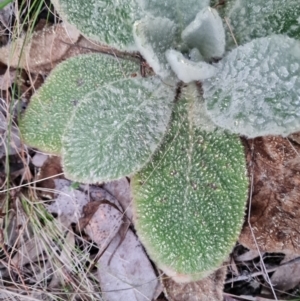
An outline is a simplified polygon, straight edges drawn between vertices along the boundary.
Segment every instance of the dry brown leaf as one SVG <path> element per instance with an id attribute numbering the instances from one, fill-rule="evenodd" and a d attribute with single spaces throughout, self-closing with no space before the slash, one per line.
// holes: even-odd
<path id="1" fill-rule="evenodd" d="M 228 295 L 225 295 L 224 297 L 224 301 L 240 301 Z"/>
<path id="2" fill-rule="evenodd" d="M 32 73 L 48 73 L 60 62 L 69 58 L 82 54 L 97 52 L 109 54 L 115 56 L 126 56 L 127 54 L 109 46 L 103 45 L 89 40 L 80 35 L 76 28 L 65 22 L 66 23 L 50 26 L 46 26 L 41 30 L 37 30 L 27 42 L 25 35 L 15 40 L 15 42 L 0 48 L 0 64 L 2 63 L 7 66 L 16 68 L 17 67 L 22 68 Z M 19 63 L 19 57 L 22 53 L 22 57 Z M 133 54 L 128 54 L 130 56 L 136 56 Z M 23 47 L 24 41 L 26 46 Z M 39 84 L 34 86 L 39 86 Z"/>
<path id="3" fill-rule="evenodd" d="M 13 3 L 9 3 L 9 4 L 5 6 L 5 7 L 0 10 L 0 21 L 1 25 L 8 29 L 10 28 L 10 23 L 13 18 L 14 12 L 14 10 Z"/>
<path id="4" fill-rule="evenodd" d="M 37 153 L 32 157 L 31 162 L 35 167 L 40 168 L 41 168 L 49 157 L 50 156 L 42 153 Z"/>
<path id="5" fill-rule="evenodd" d="M 218 270 L 209 276 L 199 281 L 190 283 L 181 284 L 174 282 L 171 278 L 167 277 L 162 278 L 165 289 L 165 293 L 169 301 L 223 301 L 223 291 L 224 283 L 226 275 L 226 269 L 227 268 L 223 267 Z"/>
<path id="6" fill-rule="evenodd" d="M 229 267 L 232 274 L 236 276 L 240 275 L 240 274 L 235 261 L 234 258 L 231 257 L 229 264 Z"/>
<path id="7" fill-rule="evenodd" d="M 94 242 L 96 242 L 99 248 L 99 255 L 107 248 L 111 241 L 119 231 L 123 223 L 123 214 L 117 207 L 110 203 L 106 201 L 95 202 L 91 202 L 85 206 L 84 211 L 84 217 L 89 219 L 85 227 L 85 231 Z"/>
<path id="8" fill-rule="evenodd" d="M 88 204 L 89 200 L 88 196 L 84 193 L 78 190 L 71 187 L 71 182 L 67 180 L 63 179 L 55 179 L 54 182 L 55 188 L 54 186 L 55 194 L 58 196 L 54 199 L 52 199 L 51 205 L 47 205 L 47 209 L 50 213 L 54 213 L 58 215 L 58 218 L 63 225 L 67 228 L 73 223 L 78 223 L 83 214 L 83 208 Z"/>
<path id="9" fill-rule="evenodd" d="M 236 257 L 235 258 L 236 261 L 249 261 L 254 259 L 260 256 L 260 252 L 256 249 L 252 250 L 250 250 L 241 255 L 240 255 Z M 261 255 L 263 255 L 262 253 Z"/>
<path id="10" fill-rule="evenodd" d="M 14 12 L 14 3 L 10 3 L 0 10 L 0 33 L 1 31 L 0 38 L 0 46 L 4 45 L 8 42 L 9 38 L 9 36 L 7 33 L 8 32 L 11 30 L 11 26 L 13 18 Z"/>
<path id="11" fill-rule="evenodd" d="M 42 30 L 38 30 L 29 38 L 24 35 L 13 42 L 0 48 L 0 63 L 2 63 L 9 67 L 22 68 L 30 72 L 48 73 L 60 62 L 71 57 L 86 53 L 97 52 L 109 53 L 113 55 L 123 55 L 119 51 L 108 46 L 101 45 L 82 37 L 76 28 L 65 22 L 60 24 L 49 26 L 45 26 Z"/>
<path id="12" fill-rule="evenodd" d="M 39 171 L 37 180 L 39 181 L 37 184 L 38 187 L 43 188 L 43 191 L 39 193 L 44 197 L 54 198 L 55 192 L 51 191 L 55 189 L 56 189 L 60 190 L 56 187 L 55 180 L 55 179 L 59 179 L 64 178 L 62 174 L 61 158 L 56 156 L 49 156 L 44 162 L 42 166 Z M 42 181 L 41 182 L 42 179 L 46 179 Z"/>
<path id="13" fill-rule="evenodd" d="M 137 238 L 129 228 L 124 239 L 120 245 L 120 241 L 123 239 L 119 234 L 114 238 L 111 243 L 98 262 L 98 276 L 105 301 L 146 301 L 153 300 L 159 282 L 151 264 L 147 256 L 144 251 L 142 246 Z"/>
<path id="14" fill-rule="evenodd" d="M 299 132 L 292 134 L 288 136 L 288 138 L 300 145 L 300 132 Z"/>
<path id="15" fill-rule="evenodd" d="M 25 35 L 17 39 L 13 42 L 1 48 L 0 49 L 0 61 L 10 67 L 18 68 L 19 67 L 27 70 L 31 72 L 44 72 L 49 71 L 54 67 L 57 62 L 61 61 L 63 57 L 68 50 L 78 39 L 80 35 L 79 31 L 68 23 L 62 23 L 49 27 L 45 27 L 40 31 L 35 31 L 30 39 Z"/>
<path id="16" fill-rule="evenodd" d="M 1 75 L 0 76 L 0 90 L 6 91 L 7 90 L 11 87 L 15 80 L 16 76 L 16 70 L 6 69 L 5 73 Z"/>
<path id="17" fill-rule="evenodd" d="M 287 255 L 281 263 L 282 266 L 278 267 L 276 271 L 274 273 L 271 278 L 271 282 L 274 288 L 274 289 L 282 291 L 287 291 L 294 288 L 298 285 L 300 284 L 300 262 L 294 262 L 290 264 L 284 265 L 282 265 L 282 264 L 294 259 L 299 256 L 291 255 Z"/>
<path id="18" fill-rule="evenodd" d="M 115 205 L 121 211 L 123 211 L 122 207 L 119 202 L 114 196 L 104 189 L 101 188 L 96 186 L 90 186 L 90 184 L 87 188 L 82 185 L 81 187 L 88 193 L 90 194 L 91 198 L 95 201 L 101 201 L 106 200 Z"/>
<path id="19" fill-rule="evenodd" d="M 38 237 L 34 237 L 26 241 L 22 241 L 19 246 L 18 250 L 13 256 L 11 260 L 11 264 L 14 266 L 22 267 L 28 263 L 30 263 L 34 262 L 39 255 L 44 252 L 43 248 L 39 242 L 39 238 Z"/>
<path id="20" fill-rule="evenodd" d="M 21 152 L 22 145 L 20 139 L 19 135 L 19 131 L 18 129 L 13 122 L 10 122 L 0 110 L 0 158 L 7 155 L 13 155 Z M 2 106 L 2 102 L 1 101 L 0 106 Z"/>
<path id="21" fill-rule="evenodd" d="M 283 252 L 287 254 L 300 254 L 300 192 L 300 146 L 292 142 L 285 138 L 269 136 L 270 137 L 262 137 L 246 141 L 247 157 L 250 176 L 253 170 L 253 191 L 251 199 L 251 216 L 250 223 L 260 251 L 271 252 Z M 246 222 L 239 239 L 241 244 L 245 246 L 249 249 L 257 249 L 250 227 Z"/>
<path id="22" fill-rule="evenodd" d="M 131 221 L 133 216 L 132 211 L 132 198 L 130 189 L 130 185 L 127 179 L 128 178 L 122 178 L 122 179 L 109 182 L 108 182 L 103 185 L 103 189 L 105 189 L 117 199 L 122 207 L 124 212 L 129 219 Z"/>

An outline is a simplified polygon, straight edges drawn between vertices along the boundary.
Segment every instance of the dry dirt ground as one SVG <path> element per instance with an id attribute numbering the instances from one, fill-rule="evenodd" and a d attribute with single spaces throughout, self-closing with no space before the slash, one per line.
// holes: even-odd
<path id="1" fill-rule="evenodd" d="M 91 52 L 106 52 L 110 49 L 93 44 L 58 21 L 58 17 L 45 6 L 35 23 L 33 37 L 25 43 L 27 29 L 25 25 L 12 48 L 11 38 L 16 20 L 13 8 L 0 11 L 0 161 L 0 300 L 100 300 L 100 287 L 106 300 L 170 300 L 174 301 L 237 300 L 300 300 L 300 133 L 286 138 L 272 136 L 248 140 L 243 138 L 250 182 L 250 189 L 244 226 L 236 246 L 222 268 L 206 279 L 195 283 L 180 285 L 167 278 L 151 263 L 136 237 L 132 223 L 131 200 L 129 189 L 130 179 L 126 178 L 115 182 L 96 186 L 73 183 L 64 178 L 58 157 L 48 156 L 26 146 L 19 140 L 18 117 L 26 108 L 34 91 L 40 87 L 49 73 L 59 62 L 76 55 Z M 47 225 L 55 228 L 59 222 L 62 226 L 54 234 L 46 229 Z M 137 276 L 144 281 L 134 286 L 129 282 Z M 120 258 L 133 260 L 128 266 L 120 264 Z M 119 273 L 126 274 L 126 279 L 115 277 Z M 75 250 L 81 250 L 80 255 L 74 255 Z M 44 235 L 50 237 L 47 245 Z M 99 261 L 103 269 L 99 272 Z M 138 267 L 134 272 L 132 266 Z M 134 252 L 138 247 L 139 253 Z M 113 273 L 115 278 L 110 278 Z"/>

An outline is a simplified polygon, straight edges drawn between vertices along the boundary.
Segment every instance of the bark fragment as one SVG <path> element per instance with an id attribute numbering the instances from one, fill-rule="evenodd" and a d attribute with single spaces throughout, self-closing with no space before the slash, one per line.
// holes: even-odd
<path id="1" fill-rule="evenodd" d="M 253 177 L 252 194 L 250 198 L 251 212 L 250 223 L 260 251 L 273 252 L 283 252 L 287 254 L 299 254 L 300 252 L 300 182 L 300 146 L 287 138 L 270 136 L 253 139 L 245 140 L 249 173 L 250 177 Z M 250 226 L 246 220 L 239 242 L 250 249 L 257 249 L 251 232 Z"/>

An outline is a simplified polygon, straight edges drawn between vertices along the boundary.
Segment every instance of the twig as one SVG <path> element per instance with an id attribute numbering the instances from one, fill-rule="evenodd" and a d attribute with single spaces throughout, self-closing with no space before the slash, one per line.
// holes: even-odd
<path id="1" fill-rule="evenodd" d="M 116 57 L 123 58 L 128 57 L 133 59 L 137 59 L 141 61 L 143 61 L 144 60 L 140 54 L 138 53 L 140 52 L 132 52 L 132 53 L 124 51 L 121 51 L 114 48 L 97 44 L 94 45 L 99 49 L 97 49 L 88 47 L 74 44 L 66 42 L 62 40 L 60 40 L 60 42 L 75 48 L 80 48 L 92 51 L 93 52 L 98 52 L 110 55 Z"/>
<path id="2" fill-rule="evenodd" d="M 0 193 L 2 193 L 13 190 L 23 187 L 28 186 L 32 184 L 34 184 L 38 182 L 44 181 L 44 180 L 53 178 L 59 176 L 64 175 L 64 173 L 60 173 L 58 174 L 44 178 L 43 179 L 35 180 L 35 181 L 24 184 L 9 188 L 10 189 L 0 190 Z"/>
<path id="3" fill-rule="evenodd" d="M 259 253 L 259 255 L 262 265 L 265 277 L 266 277 L 266 280 L 269 284 L 275 299 L 276 300 L 278 300 L 268 273 L 267 274 L 267 270 L 264 264 L 261 252 L 260 253 L 258 245 L 251 223 L 251 208 L 252 204 L 253 186 L 253 179 L 254 175 L 253 162 L 251 162 L 251 177 L 250 175 L 251 180 L 250 187 L 249 208 L 247 221 L 249 226 L 250 231 L 256 247 Z M 254 147 L 253 148 L 253 143 L 252 141 L 251 154 L 251 161 L 253 158 L 253 153 Z"/>
<path id="4" fill-rule="evenodd" d="M 229 20 L 227 17 L 224 17 L 224 19 L 228 27 L 232 37 L 234 41 L 236 46 L 238 46 L 238 44 L 233 33 Z"/>
<path id="5" fill-rule="evenodd" d="M 275 268 L 267 269 L 264 271 L 255 272 L 248 275 L 243 275 L 231 278 L 231 279 L 226 281 L 225 284 L 240 281 L 245 280 L 249 280 L 249 278 L 253 278 L 257 276 L 264 275 L 266 271 L 266 273 L 270 273 L 275 271 L 279 268 L 286 265 L 292 264 L 296 262 L 300 262 L 300 257 L 296 257 L 298 258 L 295 258 L 276 267 Z"/>

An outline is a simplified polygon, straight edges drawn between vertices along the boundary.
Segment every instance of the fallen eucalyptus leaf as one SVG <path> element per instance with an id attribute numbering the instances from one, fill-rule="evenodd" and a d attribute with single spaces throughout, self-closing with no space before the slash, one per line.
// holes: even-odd
<path id="1" fill-rule="evenodd" d="M 103 189 L 107 190 L 107 191 L 119 201 L 122 208 L 129 220 L 132 220 L 133 215 L 132 210 L 132 199 L 129 182 L 128 182 L 127 178 L 122 178 L 122 179 L 109 182 L 108 182 L 103 185 Z"/>
<path id="2" fill-rule="evenodd" d="M 109 202 L 105 200 L 98 202 L 92 202 L 88 204 L 85 209 L 85 217 L 89 219 L 85 227 L 85 231 L 94 242 L 96 242 L 99 248 L 99 254 L 101 254 L 109 245 L 111 241 L 119 231 L 123 223 L 123 213 L 118 210 L 114 205 L 109 203 Z M 88 207 L 92 206 L 93 209 L 96 204 L 96 211 L 88 210 Z"/>
<path id="3" fill-rule="evenodd" d="M 51 204 L 47 206 L 48 211 L 52 213 L 56 213 L 60 218 L 68 220 L 69 224 L 66 224 L 67 228 L 71 223 L 77 223 L 82 215 L 83 208 L 89 201 L 88 196 L 84 193 L 78 190 L 71 188 L 71 182 L 67 180 L 59 179 L 55 180 L 56 190 L 59 194 L 56 199 L 53 199 Z"/>
<path id="4" fill-rule="evenodd" d="M 298 257 L 298 255 L 286 255 L 284 259 L 281 263 L 282 266 L 278 267 L 277 269 L 271 277 L 271 280 L 270 278 L 272 284 L 276 290 L 287 291 L 292 289 L 296 287 L 300 282 L 300 262 L 294 262 L 290 264 L 284 265 L 282 265 L 282 264 L 294 259 Z"/>
<path id="5" fill-rule="evenodd" d="M 120 245 L 122 238 L 119 234 L 114 238 L 109 246 L 98 262 L 98 276 L 105 301 L 146 301 L 153 300 L 157 287 L 159 284 L 157 277 L 149 260 L 137 238 L 129 228 L 124 239 Z"/>
<path id="6" fill-rule="evenodd" d="M 44 27 L 41 31 L 37 31 L 30 37 L 23 35 L 11 43 L 1 48 L 0 49 L 0 61 L 8 66 L 16 68 L 22 68 L 31 72 L 35 71 L 39 72 L 42 65 L 44 70 L 46 69 L 50 70 L 53 68 L 53 64 L 61 59 L 73 43 L 77 41 L 80 35 L 79 31 L 67 23 L 62 23 L 48 27 Z"/>

